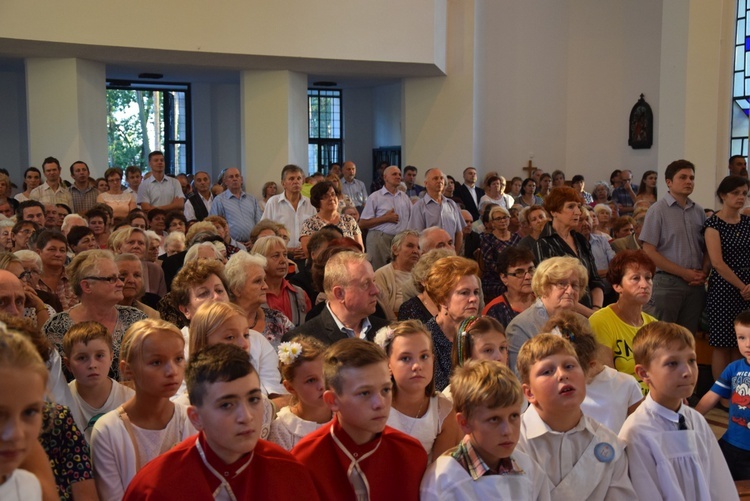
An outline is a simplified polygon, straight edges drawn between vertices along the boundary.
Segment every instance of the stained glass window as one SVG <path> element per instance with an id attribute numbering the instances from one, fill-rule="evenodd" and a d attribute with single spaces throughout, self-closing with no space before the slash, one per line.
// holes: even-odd
<path id="1" fill-rule="evenodd" d="M 748 156 L 748 136 L 750 132 L 750 23 L 747 22 L 750 17 L 750 0 L 737 0 L 737 15 L 734 68 L 731 137 L 731 154 Z"/>

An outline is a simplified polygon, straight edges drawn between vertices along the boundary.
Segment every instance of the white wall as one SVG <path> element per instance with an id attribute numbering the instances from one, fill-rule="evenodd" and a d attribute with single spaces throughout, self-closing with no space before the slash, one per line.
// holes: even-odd
<path id="1" fill-rule="evenodd" d="M 2 162 L 0 166 L 8 170 L 12 178 L 20 189 L 21 188 L 23 170 L 34 163 L 29 161 L 28 150 L 25 79 L 23 70 L 0 71 L 0 124 L 0 150 L 2 154 Z M 35 159 L 36 166 L 43 158 Z"/>

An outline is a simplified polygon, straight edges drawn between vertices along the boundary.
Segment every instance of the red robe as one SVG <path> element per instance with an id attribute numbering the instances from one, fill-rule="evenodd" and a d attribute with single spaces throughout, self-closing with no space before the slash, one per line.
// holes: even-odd
<path id="1" fill-rule="evenodd" d="M 260 439 L 253 452 L 228 466 L 208 446 L 202 432 L 185 440 L 167 452 L 150 461 L 138 472 L 129 485 L 123 499 L 127 501 L 146 500 L 212 500 L 222 483 L 205 465 L 196 446 L 196 438 L 199 437 L 206 459 L 216 472 L 225 477 L 237 500 L 256 499 L 292 499 L 319 500 L 309 472 L 291 454 L 274 444 Z"/>
<path id="2" fill-rule="evenodd" d="M 370 501 L 419 501 L 419 487 L 427 465 L 427 454 L 419 441 L 399 431 L 387 426 L 377 438 L 360 446 L 356 445 L 338 423 L 338 418 L 334 417 L 332 422 L 309 434 L 292 449 L 292 454 L 310 471 L 319 496 L 327 501 L 355 499 L 355 493 L 347 476 L 347 470 L 352 462 L 335 443 L 331 434 L 331 425 L 336 436 L 354 458 L 359 458 L 378 447 L 376 451 L 358 464 L 366 476 L 370 489 Z"/>

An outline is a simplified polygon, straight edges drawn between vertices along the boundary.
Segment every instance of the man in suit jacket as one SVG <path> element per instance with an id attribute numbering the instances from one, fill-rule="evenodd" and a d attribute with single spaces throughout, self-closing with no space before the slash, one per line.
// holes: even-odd
<path id="1" fill-rule="evenodd" d="M 326 305 L 321 314 L 285 334 L 281 340 L 286 342 L 298 335 L 305 335 L 314 337 L 327 345 L 349 337 L 354 337 L 372 340 L 379 329 L 387 325 L 387 321 L 371 315 L 375 312 L 379 291 L 374 279 L 374 271 L 365 254 L 347 251 L 336 254 L 326 262 L 324 276 L 324 290 L 327 298 Z"/>
<path id="2" fill-rule="evenodd" d="M 476 169 L 472 167 L 468 167 L 463 171 L 464 185 L 458 185 L 455 189 L 454 195 L 460 197 L 466 210 L 470 212 L 474 221 L 478 220 L 480 217 L 479 208 L 478 210 L 480 200 L 485 193 L 484 190 L 476 186 L 477 177 L 477 173 Z"/>

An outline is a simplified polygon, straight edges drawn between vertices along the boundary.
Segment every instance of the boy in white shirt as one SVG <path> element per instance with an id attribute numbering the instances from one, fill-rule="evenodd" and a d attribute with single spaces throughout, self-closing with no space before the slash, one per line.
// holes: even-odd
<path id="1" fill-rule="evenodd" d="M 688 499 L 700 501 L 720 500 L 727 501 L 738 499 L 738 494 L 731 475 L 713 432 L 700 413 L 683 404 L 683 400 L 692 395 L 698 376 L 694 336 L 685 328 L 674 323 L 654 322 L 641 328 L 635 337 L 632 346 L 636 363 L 635 370 L 639 378 L 649 386 L 649 393 L 637 410 L 627 418 L 620 432 L 620 437 L 626 441 L 631 475 L 638 498 L 653 500 L 663 499 L 676 500 Z"/>
<path id="2" fill-rule="evenodd" d="M 70 328 L 63 338 L 64 363 L 73 375 L 75 379 L 68 384 L 73 399 L 69 405 L 74 419 L 80 430 L 84 432 L 87 441 L 90 442 L 94 425 L 99 417 L 117 408 L 134 395 L 133 390 L 108 377 L 113 358 L 113 338 L 106 328 L 98 322 L 90 321 L 77 324 Z"/>
<path id="3" fill-rule="evenodd" d="M 551 485 L 541 467 L 525 454 L 515 449 L 520 432 L 523 395 L 521 385 L 510 369 L 497 362 L 484 360 L 480 361 L 469 361 L 463 366 L 457 366 L 451 379 L 451 386 L 457 423 L 466 435 L 457 447 L 447 451 L 429 466 L 423 478 L 420 491 L 420 500 L 454 499 L 459 500 L 490 499 L 509 499 L 550 500 Z"/>
<path id="4" fill-rule="evenodd" d="M 552 334 L 539 334 L 526 342 L 519 351 L 517 365 L 525 396 L 531 405 L 522 417 L 521 433 L 518 448 L 544 467 L 552 486 L 551 500 L 585 499 L 590 501 L 603 500 L 637 500 L 628 473 L 628 463 L 623 442 L 609 429 L 583 414 L 581 407 L 586 391 L 585 376 L 572 345 L 560 336 Z"/>

